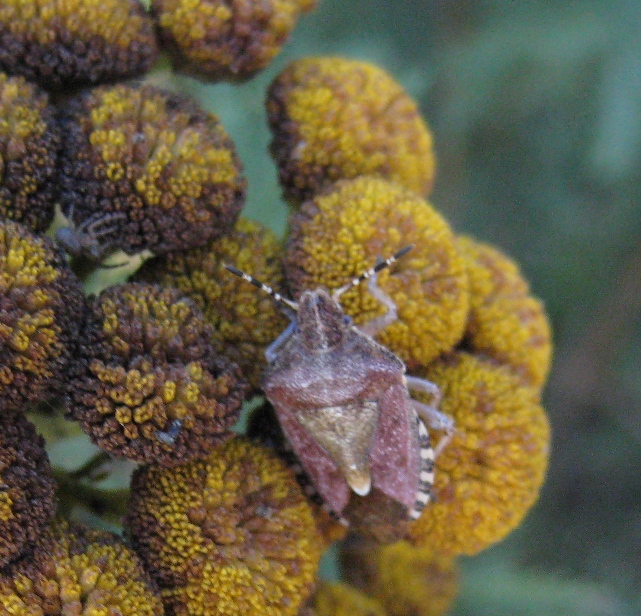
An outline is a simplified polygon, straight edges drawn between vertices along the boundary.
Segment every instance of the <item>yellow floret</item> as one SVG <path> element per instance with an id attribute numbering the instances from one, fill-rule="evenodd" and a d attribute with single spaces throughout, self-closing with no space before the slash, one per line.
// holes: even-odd
<path id="1" fill-rule="evenodd" d="M 342 555 L 343 567 L 347 580 L 357 585 L 360 589 L 378 600 L 384 608 L 389 616 L 442 616 L 448 612 L 457 593 L 458 587 L 458 567 L 454 557 L 438 554 L 431 547 L 417 548 L 404 541 L 382 546 L 364 541 L 353 541 L 345 546 Z"/>
<path id="2" fill-rule="evenodd" d="M 286 194 L 297 202 L 310 197 L 335 180 L 377 173 L 424 195 L 429 194 L 433 181 L 435 161 L 432 149 L 432 137 L 414 102 L 391 76 L 377 66 L 363 62 L 334 57 L 299 59 L 284 70 L 272 84 L 267 104 L 274 137 L 272 148 L 278 162 Z"/>
<path id="3" fill-rule="evenodd" d="M 383 330 L 377 339 L 404 360 L 410 367 L 427 364 L 443 352 L 452 348 L 462 338 L 468 311 L 467 276 L 451 230 L 441 216 L 424 200 L 405 188 L 377 177 L 362 177 L 337 183 L 331 190 L 309 202 L 292 218 L 290 242 L 286 260 L 286 274 L 295 293 L 322 286 L 335 290 L 375 265 L 378 258 L 387 258 L 403 247 L 413 245 L 414 249 L 390 269 L 382 271 L 378 277 L 378 286 L 395 302 L 398 309 L 398 320 Z M 341 305 L 360 324 L 385 314 L 386 308 L 368 292 L 367 282 L 341 295 Z"/>
<path id="4" fill-rule="evenodd" d="M 410 525 L 410 538 L 417 545 L 452 554 L 475 554 L 503 538 L 518 525 L 536 500 L 545 475 L 549 454 L 550 429 L 546 415 L 538 400 L 538 393 L 530 387 L 524 386 L 514 374 L 505 368 L 465 353 L 457 353 L 435 362 L 421 374 L 437 384 L 444 395 L 440 410 L 454 419 L 456 430 L 453 438 L 436 461 L 434 493 L 436 502 L 426 507 L 420 519 Z"/>
<path id="5" fill-rule="evenodd" d="M 315 594 L 312 603 L 314 616 L 386 616 L 386 612 L 377 600 L 367 596 L 355 588 L 341 582 L 323 582 Z"/>
<path id="6" fill-rule="evenodd" d="M 470 286 L 470 311 L 466 333 L 466 340 L 472 350 L 489 356 L 511 367 L 528 383 L 537 388 L 542 388 L 548 375 L 552 353 L 551 330 L 542 302 L 530 295 L 529 287 L 515 263 L 495 248 L 466 237 L 460 237 L 457 241 L 460 250 L 466 261 Z"/>

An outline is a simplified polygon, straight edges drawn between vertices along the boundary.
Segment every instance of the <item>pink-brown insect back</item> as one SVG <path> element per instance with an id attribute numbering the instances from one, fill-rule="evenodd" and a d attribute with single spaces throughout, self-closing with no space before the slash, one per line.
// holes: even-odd
<path id="1" fill-rule="evenodd" d="M 433 428 L 447 433 L 440 442 L 436 454 L 447 443 L 453 431 L 453 422 L 437 410 L 440 393 L 437 386 L 429 381 L 405 375 L 405 366 L 401 359 L 372 338 L 375 334 L 397 319 L 396 305 L 376 284 L 376 272 L 392 264 L 410 250 L 410 245 L 331 294 L 323 288 L 303 292 L 297 303 L 283 298 L 261 282 L 227 265 L 228 270 L 272 295 L 290 314 L 291 324 L 266 350 L 268 365 L 262 382 L 265 394 L 274 407 L 283 430 L 314 486 L 332 512 L 339 516 L 347 506 L 352 492 L 360 496 L 367 496 L 373 488 L 405 507 L 409 518 L 417 518 L 429 500 L 434 477 L 433 464 L 435 456 L 424 421 Z M 367 279 L 371 294 L 388 308 L 386 314 L 359 327 L 342 310 L 338 300 L 343 292 Z M 409 394 L 410 389 L 432 394 L 432 405 L 428 406 L 412 399 Z"/>

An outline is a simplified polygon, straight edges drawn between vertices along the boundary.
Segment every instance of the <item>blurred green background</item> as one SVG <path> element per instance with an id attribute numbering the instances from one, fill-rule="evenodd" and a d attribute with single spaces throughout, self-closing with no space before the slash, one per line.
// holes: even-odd
<path id="1" fill-rule="evenodd" d="M 555 364 L 545 400 L 553 426 L 553 452 L 548 479 L 539 502 L 521 527 L 505 541 L 475 558 L 466 559 L 456 615 L 641 615 L 641 207 L 641 4 L 638 0 L 485 0 L 321 0 L 318 9 L 302 20 L 285 49 L 271 68 L 245 85 L 204 86 L 191 79 L 158 74 L 155 79 L 189 92 L 220 117 L 237 144 L 250 182 L 247 214 L 283 232 L 287 210 L 281 200 L 274 167 L 266 151 L 269 141 L 263 104 L 267 84 L 292 59 L 307 55 L 340 55 L 373 61 L 387 69 L 417 99 L 435 135 L 438 169 L 433 201 L 457 230 L 496 244 L 519 261 L 536 294 L 545 300 L 556 335 Z"/>

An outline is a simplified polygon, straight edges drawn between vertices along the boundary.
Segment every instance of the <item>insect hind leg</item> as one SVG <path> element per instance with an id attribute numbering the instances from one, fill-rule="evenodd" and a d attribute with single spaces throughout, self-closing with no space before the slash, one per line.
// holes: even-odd
<path id="1" fill-rule="evenodd" d="M 417 423 L 420 460 L 419 475 L 419 482 L 414 505 L 412 509 L 408 512 L 410 519 L 415 520 L 419 518 L 423 510 L 432 498 L 431 494 L 434 481 L 434 463 L 435 453 L 431 446 L 430 441 L 429 434 L 425 425 L 417 415 L 416 419 Z"/>

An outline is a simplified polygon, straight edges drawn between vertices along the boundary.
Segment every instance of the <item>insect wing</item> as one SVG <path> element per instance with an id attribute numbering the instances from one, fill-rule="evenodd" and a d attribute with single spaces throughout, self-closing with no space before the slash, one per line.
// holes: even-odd
<path id="1" fill-rule="evenodd" d="M 379 401 L 380 412 L 370 454 L 370 464 L 373 485 L 389 497 L 405 505 L 409 511 L 414 506 L 419 485 L 420 459 L 420 449 L 418 440 L 416 415 L 411 405 L 407 389 L 401 381 L 384 390 Z"/>
<path id="2" fill-rule="evenodd" d="M 331 458 L 296 419 L 294 411 L 284 404 L 274 405 L 283 431 L 295 452 L 301 464 L 317 491 L 333 513 L 340 514 L 346 506 L 350 497 L 350 489 L 338 467 Z"/>

